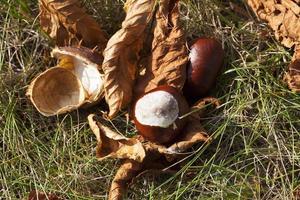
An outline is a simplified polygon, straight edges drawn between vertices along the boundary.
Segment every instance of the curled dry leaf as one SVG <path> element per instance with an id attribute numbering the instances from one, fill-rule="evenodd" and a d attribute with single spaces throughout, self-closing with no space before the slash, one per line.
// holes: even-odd
<path id="1" fill-rule="evenodd" d="M 106 49 L 104 51 L 104 59 L 102 68 L 103 68 L 105 76 L 104 78 L 105 82 L 105 97 L 110 109 L 109 116 L 111 119 L 116 115 L 118 111 L 126 106 L 130 103 L 132 96 L 132 90 L 135 78 L 138 59 L 139 59 L 139 53 L 142 47 L 145 31 L 144 31 L 151 18 L 154 6 L 155 0 L 137 0 L 128 2 L 128 9 L 126 17 L 122 24 L 122 28 L 113 35 L 108 42 Z"/>
<path id="2" fill-rule="evenodd" d="M 169 85 L 174 87 L 180 90 L 182 89 L 186 78 L 186 64 L 188 60 L 188 54 L 186 46 L 186 41 L 185 36 L 183 30 L 180 25 L 180 17 L 178 9 L 178 0 L 161 0 L 160 3 L 158 12 L 156 14 L 156 24 L 154 30 L 154 37 L 152 43 L 152 51 L 151 55 L 148 59 L 148 62 L 146 68 L 146 73 L 138 78 L 138 82 L 135 91 L 138 95 L 142 94 L 151 90 L 155 88 L 160 85 Z"/>
<path id="3" fill-rule="evenodd" d="M 89 115 L 88 118 L 89 124 L 98 141 L 96 153 L 99 160 L 102 160 L 106 158 L 120 158 L 122 159 L 127 158 L 138 162 L 142 162 L 145 158 L 146 154 L 141 142 L 139 140 L 132 138 L 127 138 L 113 131 L 109 128 L 103 125 L 97 120 L 95 115 Z"/>
<path id="4" fill-rule="evenodd" d="M 58 196 L 54 194 L 48 193 L 50 194 L 47 194 L 42 192 L 36 191 L 38 190 L 34 190 L 30 192 L 28 198 L 28 200 L 64 200 Z"/>
<path id="5" fill-rule="evenodd" d="M 52 38 L 53 38 L 58 46 L 63 46 L 76 45 L 80 44 L 86 47 L 93 48 L 97 47 L 101 52 L 105 47 L 107 40 L 106 34 L 102 31 L 98 23 L 90 16 L 89 16 L 81 6 L 78 0 L 39 0 L 40 12 L 40 21 L 42 29 Z"/>
<path id="6" fill-rule="evenodd" d="M 169 147 L 167 149 L 166 160 L 171 161 L 175 159 L 183 153 L 194 145 L 200 142 L 209 142 L 210 140 L 209 136 L 206 131 L 201 125 L 199 120 L 194 119 L 193 117 L 189 117 L 188 119 L 188 123 L 181 136 L 182 137 L 177 138 L 177 142 L 176 142 Z"/>
<path id="7" fill-rule="evenodd" d="M 131 181 L 134 177 L 138 175 L 138 174 L 142 169 L 142 164 L 133 160 L 126 159 L 120 167 L 117 172 L 112 182 L 109 193 L 109 200 L 119 200 L 123 199 L 124 193 L 127 187 L 126 184 Z"/>
<path id="8" fill-rule="evenodd" d="M 166 167 L 169 163 L 167 163 L 161 158 L 156 160 L 152 159 L 148 159 L 143 163 L 139 163 L 135 161 L 128 159 L 124 160 L 117 172 L 112 182 L 109 193 L 109 200 L 119 200 L 126 199 L 125 196 L 126 189 L 129 184 L 133 184 L 135 180 L 139 178 L 147 173 L 156 174 L 154 175 L 169 174 L 175 174 L 178 170 L 174 170 L 172 166 L 171 169 L 165 169 Z"/>
<path id="9" fill-rule="evenodd" d="M 287 47 L 290 48 L 295 47 L 295 54 L 292 62 L 289 66 L 288 74 L 284 77 L 291 89 L 297 92 L 300 92 L 300 75 L 299 68 L 297 63 L 299 58 L 298 53 L 299 55 L 300 35 L 300 4 L 299 0 L 285 0 L 281 1 L 267 0 L 247 0 L 249 5 L 260 19 L 265 20 L 269 25 L 275 32 L 275 36 L 277 40 Z"/>
<path id="10" fill-rule="evenodd" d="M 53 49 L 52 55 L 59 59 L 59 64 L 55 67 L 50 68 L 36 77 L 31 83 L 27 91 L 27 94 L 32 102 L 39 112 L 45 116 L 50 116 L 65 113 L 76 109 L 80 107 L 94 104 L 101 100 L 104 96 L 103 77 L 99 70 L 102 59 L 99 54 L 83 47 L 61 47 Z"/>

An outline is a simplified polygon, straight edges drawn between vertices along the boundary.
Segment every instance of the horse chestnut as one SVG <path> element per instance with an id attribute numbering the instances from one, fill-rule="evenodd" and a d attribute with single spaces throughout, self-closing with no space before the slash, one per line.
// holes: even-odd
<path id="1" fill-rule="evenodd" d="M 187 79 L 183 91 L 184 91 L 184 95 L 190 99 L 198 99 L 208 94 L 208 93 L 214 85 L 217 77 L 221 69 L 223 61 L 224 55 L 224 51 L 221 44 L 215 39 L 211 38 L 199 38 L 191 47 L 187 69 Z"/>
<path id="2" fill-rule="evenodd" d="M 141 96 L 136 102 L 133 108 L 133 112 L 132 112 L 135 125 L 140 134 L 150 141 L 158 143 L 168 143 L 172 141 L 181 131 L 184 127 L 186 123 L 186 118 L 180 119 L 179 117 L 185 114 L 189 111 L 189 106 L 185 99 L 180 92 L 176 89 L 170 86 L 160 86 Z"/>

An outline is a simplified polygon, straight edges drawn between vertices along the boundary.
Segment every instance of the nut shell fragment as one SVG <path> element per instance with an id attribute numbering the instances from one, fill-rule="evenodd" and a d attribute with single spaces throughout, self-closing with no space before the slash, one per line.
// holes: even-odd
<path id="1" fill-rule="evenodd" d="M 60 61 L 58 65 L 45 71 L 34 79 L 30 85 L 27 94 L 38 111 L 45 116 L 50 116 L 65 113 L 79 108 L 84 105 L 90 105 L 98 102 L 104 97 L 103 76 L 99 70 L 102 59 L 100 55 L 87 48 L 79 47 L 59 47 L 52 50 L 52 56 L 56 57 Z"/>
<path id="2" fill-rule="evenodd" d="M 104 95 L 104 91 L 103 76 L 100 72 L 99 69 L 102 62 L 102 57 L 98 53 L 94 52 L 89 49 L 81 47 L 58 47 L 52 50 L 52 56 L 62 60 L 66 58 L 71 59 L 73 66 L 73 72 L 80 80 L 83 86 L 86 91 L 88 96 L 87 101 L 91 102 L 96 101 Z M 60 68 L 65 66 L 59 64 Z"/>
<path id="3" fill-rule="evenodd" d="M 101 64 L 103 60 L 99 53 L 94 52 L 87 48 L 83 47 L 73 47 L 67 46 L 65 47 L 57 47 L 53 49 L 51 53 L 53 57 L 57 57 L 58 58 L 61 56 L 65 55 L 72 56 L 72 57 L 76 56 L 77 59 L 79 59 L 88 64 L 97 67 Z"/>
<path id="4" fill-rule="evenodd" d="M 54 67 L 47 70 L 34 79 L 34 80 L 30 85 L 27 93 L 30 97 L 30 99 L 38 111 L 45 116 L 49 116 L 54 115 L 65 113 L 71 109 L 75 109 L 82 105 L 84 101 L 85 97 L 85 92 L 78 78 L 70 71 L 66 69 L 58 67 Z"/>

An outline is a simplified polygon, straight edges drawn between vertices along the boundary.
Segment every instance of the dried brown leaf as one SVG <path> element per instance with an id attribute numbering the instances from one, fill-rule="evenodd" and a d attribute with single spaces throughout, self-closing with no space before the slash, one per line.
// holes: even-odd
<path id="1" fill-rule="evenodd" d="M 48 193 L 50 194 L 47 194 L 42 192 L 36 191 L 38 190 L 34 190 L 30 192 L 28 198 L 28 200 L 63 200 L 63 199 L 54 194 Z"/>
<path id="2" fill-rule="evenodd" d="M 145 166 L 149 167 L 147 166 L 152 163 L 150 162 L 149 161 L 149 157 L 155 157 L 156 155 L 156 160 L 159 156 L 158 155 L 164 156 L 169 162 L 170 162 L 177 158 L 177 157 L 181 157 L 184 153 L 186 155 L 185 151 L 190 148 L 194 145 L 200 142 L 209 142 L 210 140 L 209 136 L 202 126 L 199 120 L 196 119 L 192 117 L 189 117 L 187 126 L 186 127 L 183 131 L 180 137 L 176 139 L 176 142 L 168 147 L 149 142 L 148 142 L 144 144 L 143 145 L 146 151 L 147 155 L 145 159 Z M 160 162 L 162 161 L 162 158 L 159 158 Z"/>
<path id="3" fill-rule="evenodd" d="M 176 139 L 176 142 L 168 147 L 149 142 L 144 144 L 145 149 L 147 153 L 147 156 L 156 153 L 163 155 L 170 161 L 177 157 L 188 149 L 192 147 L 194 145 L 200 142 L 207 142 L 209 141 L 209 137 L 207 133 L 202 126 L 199 120 L 196 119 L 192 117 L 189 117 L 187 126 L 186 127 L 183 131 L 180 137 Z"/>
<path id="4" fill-rule="evenodd" d="M 259 18 L 266 21 L 269 25 L 275 32 L 275 38 L 279 41 L 285 46 L 289 48 L 294 47 L 295 51 L 294 58 L 292 62 L 289 66 L 289 70 L 285 77 L 290 89 L 296 92 L 300 92 L 300 78 L 299 65 L 297 60 L 299 59 L 300 45 L 300 0 L 284 0 L 280 1 L 268 0 L 247 0 L 248 4 L 254 11 Z"/>
<path id="5" fill-rule="evenodd" d="M 143 145 L 144 145 L 146 152 L 151 152 L 151 151 L 160 153 L 161 154 L 165 154 L 166 152 L 166 148 L 167 150 L 166 146 L 155 143 L 149 141 L 145 141 Z"/>
<path id="6" fill-rule="evenodd" d="M 125 160 L 118 170 L 112 182 L 111 187 L 109 193 L 109 200 L 122 200 L 123 198 L 124 193 L 127 187 L 127 185 L 142 169 L 142 164 L 132 160 L 126 159 L 128 160 Z"/>
<path id="7" fill-rule="evenodd" d="M 105 47 L 107 40 L 106 34 L 102 31 L 98 23 L 90 16 L 89 16 L 81 6 L 78 0 L 39 0 L 40 10 L 40 21 L 42 29 L 52 38 L 55 39 L 57 45 L 60 46 L 76 45 L 80 44 L 87 47 L 92 48 L 97 47 L 101 52 Z"/>
<path id="8" fill-rule="evenodd" d="M 132 90 L 135 78 L 138 59 L 139 59 L 139 53 L 142 47 L 144 34 L 144 31 L 151 18 L 155 1 L 156 0 L 137 0 L 130 3 L 126 17 L 122 24 L 122 28 L 111 37 L 104 52 L 104 58 L 103 65 L 105 85 L 105 97 L 110 109 L 109 116 L 111 119 L 116 115 L 118 111 L 127 106 L 131 102 L 132 94 Z"/>
<path id="9" fill-rule="evenodd" d="M 154 38 L 152 42 L 152 53 L 148 60 L 146 68 L 146 73 L 138 79 L 137 87 L 134 89 L 137 95 L 147 92 L 156 87 L 160 85 L 169 85 L 181 90 L 184 84 L 186 77 L 186 64 L 188 60 L 188 53 L 186 47 L 186 42 L 184 32 L 180 25 L 180 17 L 178 7 L 178 1 L 174 0 L 161 0 L 160 3 L 158 12 L 156 14 L 156 25 L 154 29 Z"/>
<path id="10" fill-rule="evenodd" d="M 135 0 L 127 0 L 124 4 L 123 9 L 124 7 L 125 12 L 127 13 L 130 7 L 131 7 Z"/>
<path id="11" fill-rule="evenodd" d="M 300 5 L 292 0 L 277 1 L 271 0 L 247 0 L 248 4 L 254 11 L 259 18 L 266 21 L 269 25 L 275 32 L 276 38 L 285 46 L 290 48 L 295 45 L 300 44 Z"/>
<path id="12" fill-rule="evenodd" d="M 142 162 L 145 158 L 146 154 L 141 142 L 134 138 L 128 138 L 117 133 L 110 129 L 110 128 L 103 125 L 97 120 L 95 115 L 88 115 L 88 121 L 90 126 L 98 141 L 96 153 L 99 160 L 102 160 L 108 158 L 119 158 L 121 159 L 126 158 L 134 160 L 138 162 Z"/>
<path id="13" fill-rule="evenodd" d="M 200 121 L 192 117 L 189 117 L 187 127 L 183 130 L 183 134 L 177 140 L 177 142 L 170 146 L 167 150 L 169 152 L 170 156 L 174 158 L 178 154 L 185 152 L 186 150 L 190 148 L 194 145 L 200 142 L 206 142 L 210 141 L 209 136 L 201 124 Z M 168 159 L 170 158 L 169 156 Z"/>

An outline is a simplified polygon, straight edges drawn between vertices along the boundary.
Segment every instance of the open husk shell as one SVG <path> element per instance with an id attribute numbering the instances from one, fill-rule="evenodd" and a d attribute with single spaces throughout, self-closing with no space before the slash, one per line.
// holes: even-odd
<path id="1" fill-rule="evenodd" d="M 48 116 L 64 113 L 68 111 L 73 108 L 77 108 L 82 105 L 85 98 L 84 89 L 81 84 L 78 78 L 70 70 L 59 67 L 54 67 L 47 70 L 41 74 L 33 80 L 29 87 L 28 94 L 30 95 L 30 99 L 38 111 L 43 115 Z"/>
<path id="2" fill-rule="evenodd" d="M 103 76 L 99 69 L 102 59 L 100 55 L 86 48 L 80 47 L 59 47 L 52 50 L 52 56 L 57 58 L 59 61 L 58 65 L 45 71 L 36 77 L 31 83 L 27 92 L 27 94 L 32 102 L 39 112 L 45 116 L 50 116 L 65 113 L 77 109 L 82 106 L 94 104 L 101 100 L 104 96 L 103 81 Z"/>

